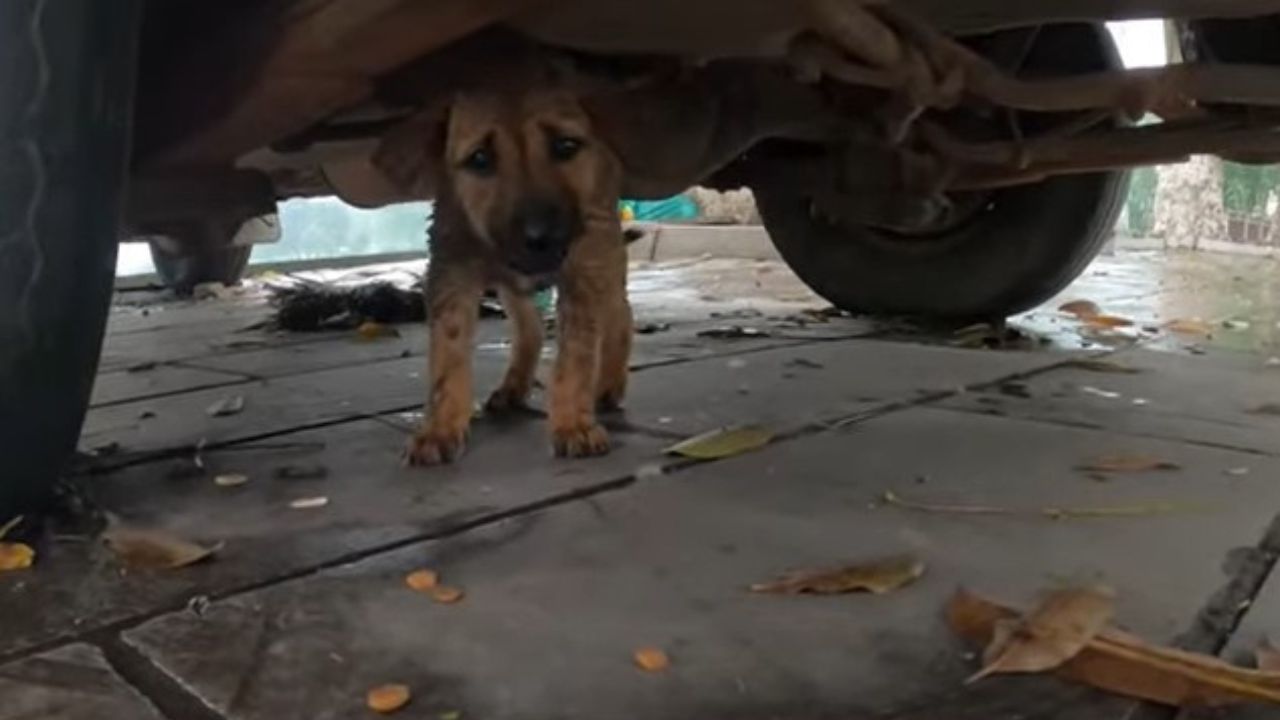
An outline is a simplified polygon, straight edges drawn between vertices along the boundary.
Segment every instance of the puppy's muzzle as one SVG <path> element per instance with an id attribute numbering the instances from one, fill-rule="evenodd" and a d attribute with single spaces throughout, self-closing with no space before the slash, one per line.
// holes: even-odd
<path id="1" fill-rule="evenodd" d="M 578 232 L 579 224 L 572 213 L 553 202 L 534 200 L 522 204 L 515 213 L 513 235 L 519 246 L 512 249 L 510 264 L 513 269 L 526 275 L 540 275 L 557 271 L 567 255 L 570 242 Z"/>

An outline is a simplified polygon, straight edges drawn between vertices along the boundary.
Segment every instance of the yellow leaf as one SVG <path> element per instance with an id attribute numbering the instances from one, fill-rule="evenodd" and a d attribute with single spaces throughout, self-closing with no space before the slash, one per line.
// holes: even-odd
<path id="1" fill-rule="evenodd" d="M 1280 704 L 1280 673 L 1239 668 L 1214 657 L 1149 644 L 1126 632 L 1108 627 L 1090 639 L 1082 651 L 1055 670 L 1056 675 L 1112 693 L 1169 706 L 1204 705 L 1216 706 L 1261 701 Z M 962 590 L 951 599 L 946 608 L 947 620 L 954 632 L 972 643 L 983 644 L 991 642 L 1002 622 L 1017 621 L 1018 612 Z"/>
<path id="2" fill-rule="evenodd" d="M 714 430 L 682 441 L 666 449 L 664 453 L 693 459 L 708 460 L 730 457 L 751 451 L 764 446 L 772 440 L 773 434 L 767 429 L 756 426 L 736 426 Z"/>
<path id="3" fill-rule="evenodd" d="M 395 337 L 400 337 L 399 331 L 392 327 L 375 322 L 370 321 L 362 324 L 357 328 L 356 333 L 361 339 L 368 340 L 375 340 L 380 338 Z"/>
<path id="4" fill-rule="evenodd" d="M 454 604 L 460 601 L 464 598 L 465 594 L 463 590 L 459 588 L 447 586 L 436 586 L 430 590 L 432 599 L 438 603 L 445 604 Z"/>
<path id="5" fill-rule="evenodd" d="M 651 647 L 644 647 L 636 650 L 633 654 L 633 658 L 636 665 L 641 669 L 650 672 L 660 672 L 666 670 L 670 664 L 669 658 L 663 650 Z"/>
<path id="6" fill-rule="evenodd" d="M 1207 336 L 1212 334 L 1213 330 L 1213 326 L 1205 321 L 1198 319 L 1175 319 L 1163 325 L 1169 331 L 1180 334 L 1197 335 Z"/>
<path id="7" fill-rule="evenodd" d="M 1093 472 L 1133 473 L 1179 470 L 1180 465 L 1153 457 L 1139 454 L 1130 455 L 1124 454 L 1107 454 L 1082 465 L 1077 468 L 1084 471 Z"/>
<path id="8" fill-rule="evenodd" d="M 34 563 L 35 553 L 33 548 L 23 543 L 7 542 L 0 542 L 0 572 L 28 569 Z"/>
<path id="9" fill-rule="evenodd" d="M 1265 672 L 1274 673 L 1280 673 L 1280 649 L 1278 649 L 1271 643 L 1269 639 L 1263 639 L 1255 650 L 1255 657 L 1258 669 Z"/>
<path id="10" fill-rule="evenodd" d="M 996 627 L 991 643 L 984 653 L 985 667 L 967 681 L 974 682 L 993 674 L 1010 673 L 1036 673 L 1054 669 L 1077 655 L 1107 625 L 1113 613 L 1113 595 L 1108 591 L 1097 589 L 1068 589 L 1050 593 L 1039 606 L 1017 623 L 1009 622 Z"/>
<path id="11" fill-rule="evenodd" d="M 1101 308 L 1095 303 L 1088 300 L 1077 300 L 1065 303 L 1057 308 L 1062 312 L 1083 319 L 1093 318 L 1101 314 Z"/>
<path id="12" fill-rule="evenodd" d="M 207 559 L 216 553 L 220 546 L 206 547 L 186 540 L 164 531 L 136 528 L 115 523 L 102 533 L 102 539 L 113 552 L 128 566 L 149 569 L 175 569 L 185 567 Z"/>
<path id="13" fill-rule="evenodd" d="M 367 692 L 366 703 L 369 709 L 381 714 L 387 714 L 395 712 L 406 706 L 411 698 L 411 693 L 408 687 L 402 684 L 385 684 L 371 689 Z"/>
<path id="14" fill-rule="evenodd" d="M 840 594 L 861 591 L 882 594 L 896 590 L 917 580 L 925 572 L 925 564 L 917 558 L 906 554 L 838 568 L 803 571 L 788 574 L 776 581 L 752 585 L 752 592 L 790 594 Z"/>
<path id="15" fill-rule="evenodd" d="M 419 592 L 423 592 L 434 589 L 438 586 L 438 574 L 431 570 L 424 570 L 413 571 L 407 575 L 405 579 L 406 585 L 412 589 Z"/>

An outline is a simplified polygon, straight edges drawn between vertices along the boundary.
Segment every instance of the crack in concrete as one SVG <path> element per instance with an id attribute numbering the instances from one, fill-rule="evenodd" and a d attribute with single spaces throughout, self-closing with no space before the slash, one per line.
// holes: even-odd
<path id="1" fill-rule="evenodd" d="M 146 655 L 127 643 L 114 632 L 94 642 L 111 668 L 121 679 L 144 697 L 162 715 L 169 720 L 225 720 L 224 716 L 201 700 L 199 695 L 184 685 L 176 678 L 158 666 Z"/>

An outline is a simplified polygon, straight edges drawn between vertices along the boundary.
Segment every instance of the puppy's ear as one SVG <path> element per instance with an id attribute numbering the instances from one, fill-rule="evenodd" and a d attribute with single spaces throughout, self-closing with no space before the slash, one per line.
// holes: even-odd
<path id="1" fill-rule="evenodd" d="M 448 120 L 451 102 L 437 102 L 385 132 L 372 157 L 373 165 L 401 191 L 426 199 L 435 198 L 441 182 Z"/>

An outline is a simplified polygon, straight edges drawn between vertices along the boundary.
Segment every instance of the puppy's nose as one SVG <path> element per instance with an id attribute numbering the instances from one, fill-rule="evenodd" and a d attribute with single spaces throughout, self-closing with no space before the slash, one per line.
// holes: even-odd
<path id="1" fill-rule="evenodd" d="M 521 214 L 521 230 L 527 251 L 536 254 L 543 254 L 563 249 L 568 240 L 567 224 L 556 207 L 551 204 L 538 203 L 527 206 Z"/>

